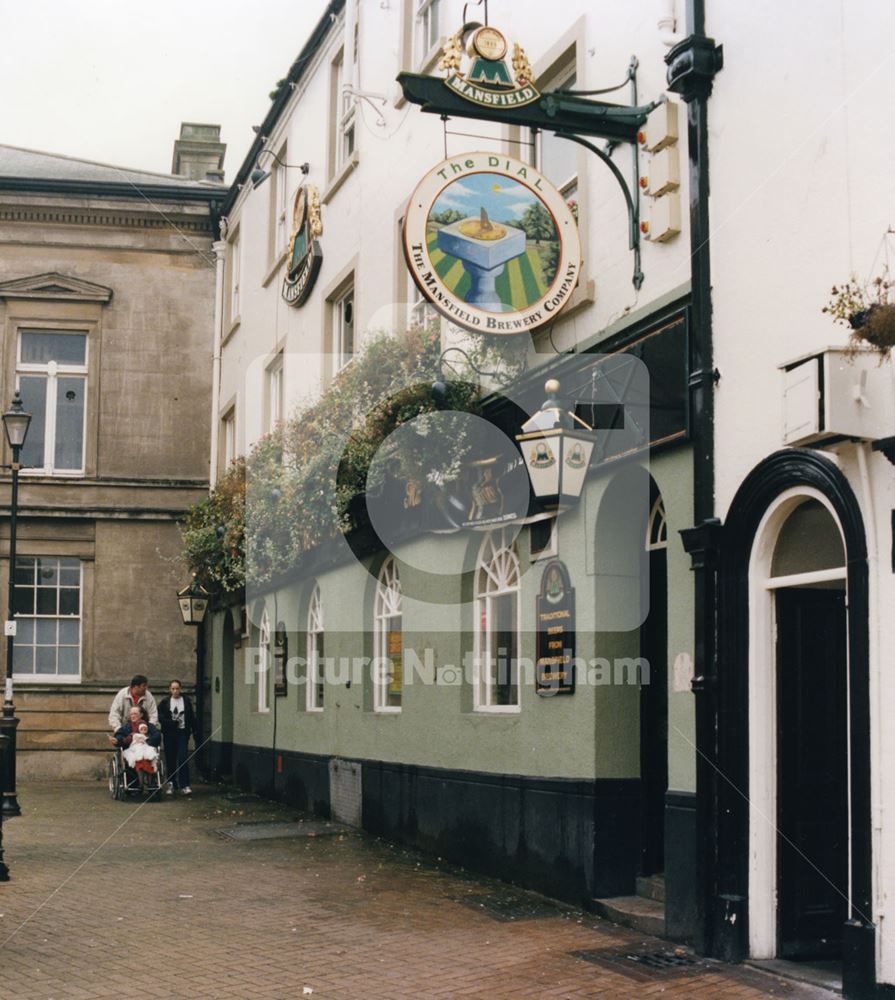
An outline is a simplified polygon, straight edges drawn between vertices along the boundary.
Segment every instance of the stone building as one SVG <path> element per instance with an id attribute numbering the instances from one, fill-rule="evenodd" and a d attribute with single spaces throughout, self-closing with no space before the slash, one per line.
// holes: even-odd
<path id="1" fill-rule="evenodd" d="M 215 185 L 0 145 L 0 321 L 2 332 L 1 396 L 5 408 L 17 387 L 32 418 L 22 457 L 16 568 L 18 621 L 14 664 L 20 774 L 47 776 L 100 774 L 107 763 L 106 718 L 113 693 L 137 671 L 148 674 L 157 692 L 171 675 L 193 683 L 196 669 L 195 635 L 182 626 L 174 593 L 186 577 L 179 555 L 178 516 L 207 490 L 211 337 L 215 271 L 213 245 L 223 188 Z M 3 544 L 8 555 L 9 472 L 3 471 Z M 8 560 L 0 565 L 0 586 L 6 595 Z"/>
<path id="2" fill-rule="evenodd" d="M 895 738 L 885 723 L 895 703 L 892 551 L 892 367 L 886 351 L 843 352 L 849 334 L 821 312 L 834 284 L 879 273 L 889 248 L 892 139 L 883 127 L 889 95 L 876 84 L 895 24 L 888 5 L 828 4 L 805 10 L 664 2 L 658 26 L 637 4 L 562 4 L 490 4 L 492 32 L 467 80 L 454 72 L 476 54 L 457 38 L 465 6 L 455 0 L 333 1 L 279 89 L 222 208 L 227 220 L 212 428 L 217 471 L 264 440 L 295 407 L 323 397 L 380 330 L 402 331 L 435 315 L 410 276 L 402 239 L 405 218 L 418 209 L 417 184 L 442 165 L 445 186 L 481 153 L 520 159 L 577 210 L 582 267 L 574 294 L 554 323 L 533 330 L 525 373 L 509 389 L 531 414 L 545 378 L 574 358 L 582 379 L 564 386 L 580 404 L 610 379 L 606 358 L 645 365 L 650 388 L 616 399 L 632 437 L 625 448 L 594 453 L 580 502 L 550 521 L 541 513 L 434 532 L 413 519 L 411 491 L 395 502 L 404 532 L 396 544 L 323 545 L 208 620 L 218 766 L 243 784 L 631 921 L 723 958 L 798 961 L 801 974 L 841 974 L 847 997 L 891 996 L 895 979 L 893 911 Z M 646 659 L 651 673 L 544 698 L 532 683 L 492 683 L 501 648 L 512 663 L 536 657 L 535 621 L 551 561 L 558 558 L 575 593 L 577 654 L 586 663 Z M 579 106 L 582 93 L 620 105 L 648 106 L 640 135 L 588 149 L 553 134 L 547 119 Z M 487 120 L 496 105 L 529 102 L 500 60 L 518 40 L 512 70 L 547 95 L 537 129 Z M 406 667 L 388 675 L 321 679 L 321 664 L 385 652 Z M 403 70 L 433 78 L 426 93 L 452 107 L 446 122 L 409 102 L 396 78 Z M 500 240 L 483 202 L 481 214 L 465 203 L 453 220 Z M 411 652 L 431 652 L 434 682 L 412 682 Z M 443 282 L 467 279 L 446 251 L 431 263 Z M 429 254 L 452 216 L 443 212 L 419 250 Z M 491 420 L 512 437 L 511 407 L 493 405 Z M 295 232 L 301 249 L 317 241 L 306 272 L 296 269 Z M 296 657 L 296 683 L 281 683 L 284 651 Z M 321 227 L 302 231 L 308 205 L 319 206 Z M 470 677 L 446 677 L 469 654 L 475 662 Z M 440 328 L 447 347 L 456 333 L 447 319 Z"/>

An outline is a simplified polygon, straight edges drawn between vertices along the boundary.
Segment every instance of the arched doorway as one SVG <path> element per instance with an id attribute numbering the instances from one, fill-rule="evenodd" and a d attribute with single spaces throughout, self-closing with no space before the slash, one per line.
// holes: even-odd
<path id="1" fill-rule="evenodd" d="M 705 765 L 697 776 L 697 838 L 708 849 L 700 856 L 699 945 L 705 953 L 730 960 L 777 955 L 782 920 L 777 898 L 778 818 L 777 813 L 780 777 L 791 788 L 793 778 L 784 771 L 778 776 L 778 638 L 778 590 L 842 590 L 836 587 L 802 586 L 813 566 L 804 554 L 794 567 L 785 560 L 784 552 L 812 552 L 811 540 L 794 520 L 789 529 L 800 544 L 785 542 L 775 567 L 776 548 L 789 515 L 809 499 L 822 505 L 807 509 L 807 519 L 819 517 L 825 526 L 827 555 L 833 551 L 830 523 L 837 527 L 844 558 L 847 610 L 845 621 L 847 760 L 847 900 L 837 939 L 841 948 L 844 995 L 859 996 L 875 982 L 876 928 L 874 924 L 871 803 L 869 614 L 867 545 L 861 508 L 845 475 L 829 457 L 813 449 L 784 449 L 765 458 L 744 479 L 732 501 L 725 522 L 708 521 L 683 534 L 686 547 L 709 580 L 717 573 L 717 604 L 708 608 L 706 622 L 716 633 L 717 650 L 697 662 L 696 723 L 698 760 Z M 799 629 L 792 619 L 819 612 L 791 607 L 779 608 L 786 628 Z M 833 578 L 812 582 L 829 584 L 842 577 L 842 564 L 825 566 Z M 828 610 L 834 632 L 841 637 L 841 610 Z M 821 643 L 823 654 L 841 663 L 842 657 Z M 795 811 L 795 823 L 811 821 L 808 813 Z M 808 662 L 793 670 L 793 677 L 812 669 Z M 823 678 L 842 677 L 825 665 Z M 788 938 L 801 953 L 797 932 Z M 790 575 L 795 587 L 781 586 Z M 804 715 L 810 714 L 808 701 L 803 702 Z M 783 897 L 791 891 L 784 882 Z"/>
<path id="2" fill-rule="evenodd" d="M 843 532 L 830 502 L 816 490 L 797 487 L 781 493 L 769 507 L 757 529 L 749 569 L 750 615 L 749 767 L 750 951 L 753 957 L 810 960 L 839 958 L 842 946 L 842 928 L 848 915 L 849 806 L 847 565 Z"/>

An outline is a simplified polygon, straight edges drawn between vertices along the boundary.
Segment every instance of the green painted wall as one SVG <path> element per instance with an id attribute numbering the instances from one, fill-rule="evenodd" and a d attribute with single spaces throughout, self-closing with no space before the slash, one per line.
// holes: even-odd
<path id="1" fill-rule="evenodd" d="M 374 713 L 369 672 L 347 684 L 351 657 L 373 656 L 372 621 L 375 577 L 354 562 L 319 577 L 326 628 L 324 652 L 327 658 L 347 658 L 341 683 L 327 686 L 323 713 L 307 712 L 305 684 L 291 684 L 285 697 L 274 698 L 271 677 L 268 713 L 259 712 L 257 685 L 243 675 L 247 648 L 257 645 L 257 631 L 234 656 L 234 740 L 239 743 L 337 756 L 408 762 L 437 767 L 569 778 L 625 778 L 639 775 L 639 689 L 636 683 L 589 685 L 580 680 L 575 695 L 541 698 L 530 683 L 523 685 L 520 712 L 511 716 L 474 713 L 471 685 L 428 684 L 406 664 L 402 712 L 395 714 Z M 472 571 L 484 534 L 423 537 L 399 549 L 404 595 L 404 636 L 407 661 L 411 650 L 436 673 L 450 666 L 462 667 L 464 653 L 473 649 Z M 639 637 L 637 629 L 598 631 L 602 605 L 624 604 L 631 582 L 600 573 L 601 556 L 613 543 L 613 525 L 599 522 L 607 489 L 625 472 L 621 466 L 589 481 L 582 503 L 560 517 L 559 557 L 567 564 L 576 593 L 579 658 L 638 657 Z M 691 453 L 683 448 L 654 459 L 650 470 L 664 497 L 668 518 L 669 618 L 669 775 L 671 788 L 691 790 L 694 784 L 692 694 L 674 691 L 672 663 L 679 652 L 692 653 L 693 588 L 689 563 L 677 531 L 691 523 Z M 282 619 L 288 628 L 289 656 L 305 657 L 305 630 L 311 582 L 305 581 L 264 597 L 271 620 Z M 521 607 L 523 629 L 533 627 L 536 595 L 545 563 L 530 561 L 528 528 L 521 529 L 517 542 L 522 570 Z M 212 631 L 214 673 L 221 676 L 222 628 L 217 620 Z M 535 635 L 523 631 L 520 655 L 535 660 Z M 221 720 L 220 694 L 213 694 L 215 725 Z M 293 672 L 293 679 L 304 680 L 304 666 Z M 423 570 L 437 570 L 442 577 L 427 577 Z"/>

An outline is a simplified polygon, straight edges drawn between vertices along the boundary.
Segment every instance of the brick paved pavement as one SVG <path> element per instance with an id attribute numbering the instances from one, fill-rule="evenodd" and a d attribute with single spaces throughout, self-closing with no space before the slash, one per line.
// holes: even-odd
<path id="1" fill-rule="evenodd" d="M 198 789 L 195 797 L 145 804 L 112 802 L 102 784 L 29 784 L 19 790 L 23 816 L 4 825 L 4 842 L 13 880 L 0 888 L 0 997 L 12 1000 L 53 1000 L 144 996 L 156 998 L 311 998 L 318 1000 L 393 998 L 693 998 L 697 1000 L 772 997 L 806 1000 L 834 995 L 747 969 L 702 962 L 670 973 L 651 970 L 627 958 L 631 954 L 661 952 L 669 946 L 535 896 L 434 864 L 416 854 L 351 831 L 288 839 L 233 840 L 216 832 L 239 823 L 291 820 L 298 814 L 274 804 L 228 798 L 222 790 Z"/>

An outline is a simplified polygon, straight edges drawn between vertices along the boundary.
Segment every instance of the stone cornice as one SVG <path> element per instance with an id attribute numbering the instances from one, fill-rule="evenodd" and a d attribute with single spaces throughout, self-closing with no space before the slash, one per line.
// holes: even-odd
<path id="1" fill-rule="evenodd" d="M 87 208 L 20 204 L 16 205 L 0 205 L 0 223 L 8 222 L 44 225 L 96 226 L 106 228 L 163 230 L 176 228 L 181 231 L 212 237 L 215 233 L 215 221 L 209 216 L 187 217 L 175 211 L 173 216 L 167 212 L 162 215 L 148 207 L 144 212 L 119 211 Z"/>

